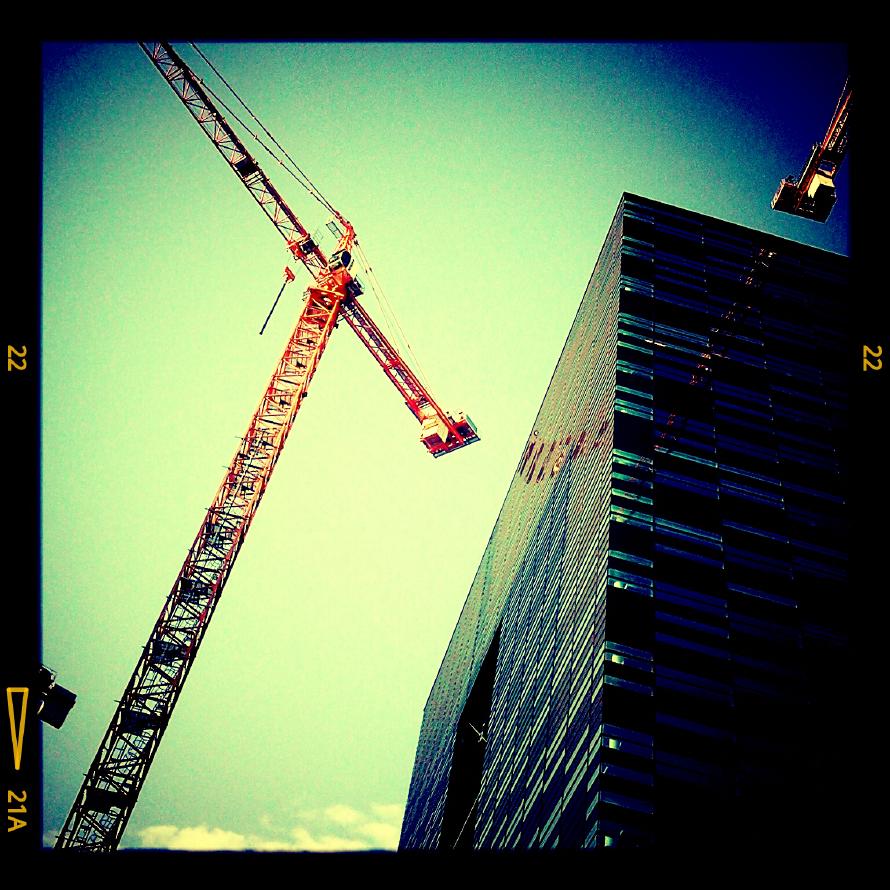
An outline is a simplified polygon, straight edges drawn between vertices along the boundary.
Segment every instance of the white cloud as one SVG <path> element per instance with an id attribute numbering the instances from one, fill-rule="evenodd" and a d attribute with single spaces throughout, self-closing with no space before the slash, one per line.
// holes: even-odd
<path id="1" fill-rule="evenodd" d="M 372 812 L 381 820 L 391 824 L 400 826 L 403 818 L 404 810 L 404 806 L 397 804 L 373 804 L 371 807 Z"/>
<path id="2" fill-rule="evenodd" d="M 324 815 L 330 820 L 342 825 L 348 825 L 362 820 L 362 815 L 353 808 L 343 804 L 337 804 L 329 807 L 324 811 Z"/>
<path id="3" fill-rule="evenodd" d="M 42 836 L 42 843 L 43 847 L 54 847 L 57 838 L 61 831 L 61 828 L 46 830 Z"/>
<path id="4" fill-rule="evenodd" d="M 359 830 L 365 835 L 376 841 L 375 848 L 382 849 L 397 849 L 400 833 L 400 827 L 380 822 L 368 822 L 361 825 Z"/>
<path id="5" fill-rule="evenodd" d="M 331 834 L 324 834 L 317 837 L 304 827 L 298 826 L 291 829 L 291 834 L 294 839 L 293 850 L 328 852 L 368 849 L 369 845 L 362 839 L 348 838 Z"/>
<path id="6" fill-rule="evenodd" d="M 250 845 L 249 849 L 261 852 L 282 852 L 293 851 L 296 849 L 293 843 L 289 841 L 279 840 L 265 840 L 257 839 Z"/>
<path id="7" fill-rule="evenodd" d="M 244 850 L 250 848 L 248 840 L 244 835 L 219 828 L 211 828 L 204 826 L 178 828 L 171 825 L 160 825 L 147 828 L 139 833 L 142 847 L 197 851 L 220 850 Z"/>
<path id="8" fill-rule="evenodd" d="M 291 834 L 299 849 L 319 850 L 397 849 L 404 807 L 396 804 L 372 804 L 370 815 L 344 804 L 336 804 L 326 808 L 321 815 L 315 812 L 301 814 L 303 824 L 292 829 Z M 332 833 L 324 823 L 334 823 L 338 828 Z"/>
<path id="9" fill-rule="evenodd" d="M 305 811 L 298 814 L 299 823 L 288 828 L 276 830 L 270 817 L 266 814 L 260 817 L 258 830 L 246 834 L 219 827 L 160 825 L 150 826 L 138 832 L 141 848 L 206 851 L 215 850 L 302 851 L 326 852 L 371 849 L 397 849 L 404 807 L 397 804 L 372 804 L 368 813 L 342 803 L 329 806 L 322 811 Z"/>

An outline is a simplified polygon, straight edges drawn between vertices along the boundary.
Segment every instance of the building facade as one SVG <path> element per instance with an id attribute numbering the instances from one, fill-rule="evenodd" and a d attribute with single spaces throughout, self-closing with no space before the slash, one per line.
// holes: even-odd
<path id="1" fill-rule="evenodd" d="M 846 648 L 845 333 L 847 258 L 625 193 L 620 203 L 426 704 L 401 836 L 401 848 L 577 848 L 775 841 L 829 828 L 838 792 L 837 716 Z"/>

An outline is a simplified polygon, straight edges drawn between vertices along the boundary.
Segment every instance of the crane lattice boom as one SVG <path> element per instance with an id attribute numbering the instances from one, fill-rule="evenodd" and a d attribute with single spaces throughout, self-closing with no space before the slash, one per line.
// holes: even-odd
<path id="1" fill-rule="evenodd" d="M 384 371 L 422 425 L 421 442 L 436 457 L 479 440 L 469 417 L 444 413 L 356 299 L 362 288 L 349 271 L 355 234 L 352 225 L 335 211 L 341 234 L 335 252 L 328 258 L 279 194 L 210 99 L 203 86 L 168 43 L 142 44 L 143 49 L 209 138 L 313 278 L 298 322 L 211 504 L 128 683 L 55 846 L 108 852 L 117 848 L 206 630 L 326 345 L 341 314 Z"/>
<path id="2" fill-rule="evenodd" d="M 834 178 L 846 154 L 848 139 L 848 124 L 852 95 L 852 89 L 848 78 L 825 136 L 821 142 L 813 145 L 809 159 L 799 177 L 788 176 L 781 181 L 771 203 L 773 209 L 816 220 L 822 223 L 826 221 L 836 201 Z"/>
<path id="3" fill-rule="evenodd" d="M 325 286 L 342 286 L 345 290 L 343 307 L 346 320 L 398 390 L 410 411 L 422 425 L 421 441 L 433 456 L 437 457 L 477 441 L 479 437 L 471 420 L 462 414 L 453 416 L 441 408 L 356 299 L 363 292 L 360 283 L 349 272 L 355 238 L 354 228 L 339 212 L 331 208 L 342 233 L 333 255 L 328 258 L 284 200 L 215 105 L 200 81 L 168 42 L 140 43 L 142 48 L 220 154 L 285 240 L 293 256 L 306 267 L 312 277 Z M 331 270 L 335 270 L 337 282 L 330 281 Z"/>
<path id="4" fill-rule="evenodd" d="M 311 287 L 306 304 L 258 407 L 216 493 L 117 708 L 56 845 L 106 851 L 116 850 L 146 775 L 225 584 L 334 325 L 341 295 Z"/>

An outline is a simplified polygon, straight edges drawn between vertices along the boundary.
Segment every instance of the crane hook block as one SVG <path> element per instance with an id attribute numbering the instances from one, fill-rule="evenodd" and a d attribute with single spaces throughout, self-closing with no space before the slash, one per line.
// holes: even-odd
<path id="1" fill-rule="evenodd" d="M 285 266 L 284 271 L 284 275 L 287 282 L 295 281 L 295 275 L 289 267 Z"/>

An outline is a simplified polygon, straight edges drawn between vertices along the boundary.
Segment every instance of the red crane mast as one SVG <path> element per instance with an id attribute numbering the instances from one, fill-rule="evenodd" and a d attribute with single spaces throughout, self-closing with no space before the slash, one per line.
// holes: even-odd
<path id="1" fill-rule="evenodd" d="M 350 271 L 355 235 L 352 225 L 334 210 L 341 236 L 330 258 L 318 246 L 215 106 L 198 79 L 168 43 L 139 44 L 285 240 L 292 254 L 313 276 L 300 317 L 221 482 L 121 698 L 55 846 L 108 852 L 117 848 L 206 630 L 334 326 L 343 317 L 395 386 L 422 427 L 421 442 L 435 458 L 479 440 L 471 420 L 463 414 L 452 415 L 442 410 L 357 300 L 363 288 Z"/>

